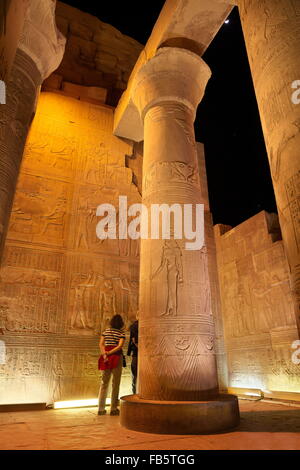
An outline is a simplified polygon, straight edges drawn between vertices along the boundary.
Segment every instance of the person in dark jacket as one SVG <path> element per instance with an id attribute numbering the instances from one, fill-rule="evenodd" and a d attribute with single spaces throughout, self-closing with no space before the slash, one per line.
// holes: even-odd
<path id="1" fill-rule="evenodd" d="M 132 376 L 132 390 L 133 394 L 136 394 L 137 375 L 138 361 L 138 313 L 137 311 L 136 317 L 136 321 L 131 325 L 130 330 L 130 336 L 127 354 L 129 356 L 133 355 L 132 356 L 131 368 Z"/>

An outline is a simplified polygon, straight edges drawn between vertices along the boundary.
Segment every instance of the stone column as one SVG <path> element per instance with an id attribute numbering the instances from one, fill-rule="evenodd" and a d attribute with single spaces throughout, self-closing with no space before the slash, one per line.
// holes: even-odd
<path id="1" fill-rule="evenodd" d="M 123 397 L 121 409 L 121 422 L 128 428 L 149 432 L 194 433 L 232 427 L 238 418 L 238 410 L 235 398 L 230 396 L 226 399 L 218 395 L 218 387 L 214 341 L 214 326 L 210 303 L 210 293 L 207 250 L 205 246 L 199 251 L 186 250 L 187 238 L 174 239 L 174 223 L 171 227 L 172 240 L 153 240 L 149 238 L 141 241 L 139 339 L 138 396 Z M 195 218 L 196 204 L 204 203 L 200 187 L 195 139 L 193 125 L 197 106 L 203 96 L 206 85 L 211 74 L 208 67 L 199 56 L 185 49 L 173 48 L 161 48 L 155 57 L 140 69 L 132 88 L 132 97 L 144 124 L 143 202 L 150 214 L 152 204 L 178 204 L 182 211 L 185 204 L 192 204 Z"/>
<path id="2" fill-rule="evenodd" d="M 34 114 L 38 91 L 43 80 L 57 68 L 63 56 L 65 40 L 56 28 L 55 23 L 55 3 L 51 0 L 32 0 L 26 15 L 23 30 L 7 85 L 7 103 L 0 106 L 0 244 L 0 260 L 2 253 L 13 199 L 28 130 Z"/>
<path id="3" fill-rule="evenodd" d="M 296 81 L 300 81 L 300 4 L 298 0 L 238 0 L 239 9 L 260 113 L 269 160 L 284 244 L 289 264 L 291 284 L 295 305 L 296 319 L 300 333 L 300 181 L 300 114 L 299 91 L 293 102 L 292 96 L 297 90 L 291 86 Z"/>
<path id="4" fill-rule="evenodd" d="M 17 47 L 23 27 L 26 11 L 29 5 L 29 0 L 1 0 L 0 7 L 0 80 L 7 81 L 9 76 L 9 73 L 15 57 Z"/>

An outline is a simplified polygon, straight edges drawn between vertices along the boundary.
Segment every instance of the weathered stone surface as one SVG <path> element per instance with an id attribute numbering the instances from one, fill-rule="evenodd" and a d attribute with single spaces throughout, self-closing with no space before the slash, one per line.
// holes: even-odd
<path id="1" fill-rule="evenodd" d="M 57 66 L 62 57 L 64 48 L 64 40 L 56 29 L 54 15 L 55 3 L 50 0 L 45 1 L 37 0 L 32 1 L 26 11 L 24 24 L 10 78 L 7 84 L 7 104 L 1 108 L 0 126 L 0 190 L 1 194 L 0 203 L 0 259 L 1 256 L 15 188 L 27 134 L 35 109 L 37 93 L 42 82 Z M 15 32 L 18 33 L 18 27 Z"/>
<path id="2" fill-rule="evenodd" d="M 108 97 L 109 104 L 113 105 L 117 105 L 117 98 L 126 87 L 127 80 L 142 49 L 142 45 L 133 39 L 123 34 L 112 26 L 102 22 L 99 19 L 67 5 L 58 2 L 56 13 L 58 19 L 58 23 L 62 25 L 63 31 L 67 38 L 67 44 L 65 56 L 57 72 L 63 76 L 64 80 L 78 84 L 88 86 L 98 86 L 108 88 L 112 90 Z"/>
<path id="3" fill-rule="evenodd" d="M 240 0 L 238 1 L 250 64 L 266 143 L 282 233 L 284 245 L 286 250 L 291 276 L 292 289 L 298 329 L 300 334 L 300 185 L 300 160 L 299 156 L 300 140 L 300 105 L 293 103 L 292 98 L 293 89 L 292 83 L 299 79 L 300 61 L 299 47 L 300 37 L 300 11 L 299 2 L 294 0 Z"/>
<path id="4" fill-rule="evenodd" d="M 140 307 L 139 360 L 139 383 L 138 394 L 140 398 L 154 400 L 198 400 L 216 393 L 218 389 L 214 339 L 214 322 L 211 307 L 211 295 L 208 268 L 208 246 L 199 251 L 189 251 L 185 249 L 185 240 L 156 240 L 148 238 L 141 241 Z M 165 48 L 142 68 L 135 81 L 133 98 L 144 121 L 145 131 L 143 173 L 143 204 L 150 209 L 150 204 L 199 203 L 204 202 L 199 182 L 197 154 L 193 126 L 195 109 L 203 94 L 210 72 L 208 68 L 198 56 L 182 49 Z"/>
<path id="5" fill-rule="evenodd" d="M 45 402 L 62 399 L 90 398 L 97 396 L 99 381 L 97 366 L 99 334 L 114 311 L 123 314 L 127 327 L 135 317 L 138 299 L 139 243 L 133 240 L 99 240 L 96 236 L 96 207 L 105 202 L 118 206 L 118 195 L 128 195 L 128 205 L 140 201 L 140 195 L 132 180 L 132 171 L 125 166 L 125 155 L 132 153 L 131 145 L 112 135 L 113 109 L 105 105 L 98 106 L 53 93 L 42 93 L 27 142 L 12 211 L 2 267 L 0 287 L 0 325 L 3 329 L 7 352 L 7 363 L 0 366 L 0 403 Z M 132 375 L 127 367 L 122 385 L 121 393 L 129 393 Z M 92 95 L 96 97 L 99 90 L 92 90 Z"/>
<path id="6" fill-rule="evenodd" d="M 218 265 L 221 293 L 221 300 L 225 334 L 225 339 L 228 361 L 229 387 L 254 388 L 264 390 L 300 391 L 300 377 L 299 366 L 292 362 L 292 342 L 298 339 L 297 328 L 289 279 L 289 270 L 282 242 L 273 236 L 277 229 L 276 224 L 264 211 L 231 230 L 219 225 L 215 227 Z"/>
<path id="7" fill-rule="evenodd" d="M 67 37 L 69 32 L 69 23 L 67 19 L 63 17 L 56 14 L 56 23 L 59 30 L 65 37 Z"/>
<path id="8" fill-rule="evenodd" d="M 97 87 L 88 87 L 72 84 L 74 83 L 63 82 L 62 86 L 62 90 L 66 96 L 71 96 L 77 99 L 85 101 L 93 100 L 97 104 L 101 103 L 105 103 L 107 95 L 107 90 L 103 88 Z"/>
<path id="9" fill-rule="evenodd" d="M 90 42 L 93 38 L 93 32 L 89 27 L 84 25 L 77 22 L 71 21 L 70 24 L 70 31 L 72 35 L 77 36 L 84 39 L 85 40 L 89 40 Z"/>
<path id="10" fill-rule="evenodd" d="M 51 75 L 44 81 L 43 86 L 49 88 L 53 90 L 56 90 L 61 89 L 62 85 L 63 77 L 60 75 L 54 73 Z"/>

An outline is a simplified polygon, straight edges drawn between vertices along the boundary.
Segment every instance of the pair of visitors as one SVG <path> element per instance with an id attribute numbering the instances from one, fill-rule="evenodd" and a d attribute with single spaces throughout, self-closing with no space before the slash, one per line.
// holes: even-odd
<path id="1" fill-rule="evenodd" d="M 114 315 L 110 322 L 110 327 L 104 330 L 101 336 L 99 345 L 101 354 L 99 361 L 99 368 L 102 372 L 101 383 L 98 400 L 98 415 L 106 415 L 105 406 L 109 383 L 112 375 L 111 409 L 109 415 L 119 415 L 118 402 L 119 389 L 122 371 L 122 367 L 125 362 L 122 350 L 125 341 L 124 322 L 121 315 Z M 138 320 L 130 327 L 130 337 L 127 355 L 133 355 L 131 367 L 132 373 L 132 388 L 134 395 L 136 392 L 137 367 L 138 333 Z"/>

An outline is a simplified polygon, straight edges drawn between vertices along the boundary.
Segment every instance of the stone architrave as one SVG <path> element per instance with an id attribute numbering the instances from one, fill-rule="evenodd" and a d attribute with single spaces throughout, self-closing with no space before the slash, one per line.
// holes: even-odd
<path id="1" fill-rule="evenodd" d="M 299 154 L 300 142 L 300 106 L 299 99 L 300 65 L 299 43 L 300 39 L 300 5 L 298 0 L 239 0 L 238 3 L 249 59 L 269 160 L 284 244 L 289 264 L 291 284 L 294 298 L 296 319 L 300 333 L 300 158 Z"/>
<path id="2" fill-rule="evenodd" d="M 213 319 L 207 298 L 210 293 L 210 287 L 205 246 L 199 251 L 186 250 L 186 238 L 176 239 L 171 234 L 171 239 L 143 239 L 141 243 L 139 326 L 139 349 L 138 396 L 123 397 L 120 421 L 127 427 L 148 432 L 195 433 L 231 427 L 238 421 L 238 409 L 235 397 L 230 396 L 226 399 L 219 396 L 215 351 L 215 336 Z M 139 112 L 144 125 L 143 202 L 150 213 L 152 204 L 178 204 L 182 209 L 184 204 L 192 204 L 195 213 L 195 205 L 203 202 L 198 172 L 197 151 L 193 125 L 197 106 L 203 96 L 206 85 L 211 73 L 208 67 L 198 55 L 185 49 L 175 48 L 162 48 L 138 73 L 132 88 L 132 98 Z M 208 423 L 204 417 L 206 413 L 212 416 Z M 152 414 L 151 420 L 146 417 Z"/>
<path id="3" fill-rule="evenodd" d="M 13 199 L 28 130 L 34 114 L 38 90 L 42 82 L 52 71 L 56 69 L 62 59 L 65 41 L 55 24 L 55 3 L 51 0 L 33 0 L 30 4 L 25 18 L 23 30 L 7 86 L 7 101 L 5 105 L 1 105 L 0 124 L 0 246 L 0 257 L 1 257 Z"/>

